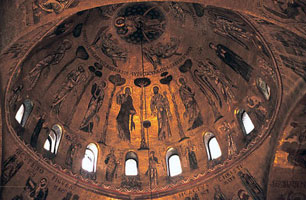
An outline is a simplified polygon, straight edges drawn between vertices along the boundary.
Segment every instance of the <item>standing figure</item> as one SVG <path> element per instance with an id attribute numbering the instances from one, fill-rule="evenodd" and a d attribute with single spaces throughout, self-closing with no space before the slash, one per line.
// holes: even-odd
<path id="1" fill-rule="evenodd" d="M 234 95 L 232 90 L 231 87 L 237 87 L 233 85 L 230 79 L 219 70 L 214 63 L 213 63 L 208 59 L 207 59 L 203 62 L 199 62 L 199 67 L 203 73 L 213 81 L 223 96 L 224 100 L 228 103 L 229 103 L 234 99 Z"/>
<path id="2" fill-rule="evenodd" d="M 76 144 L 72 143 L 69 147 L 68 151 L 67 151 L 65 163 L 68 168 L 71 169 L 73 164 L 73 160 L 75 152 L 76 152 L 77 146 Z"/>
<path id="3" fill-rule="evenodd" d="M 194 148 L 192 144 L 191 145 L 191 141 L 188 141 L 188 147 L 187 145 L 186 149 L 188 153 L 188 156 L 190 168 L 191 169 L 193 170 L 198 168 L 198 165 L 196 155 L 194 151 Z"/>
<path id="4" fill-rule="evenodd" d="M 117 128 L 120 140 L 121 139 L 130 141 L 130 130 L 131 132 L 135 128 L 135 124 L 133 120 L 133 116 L 137 113 L 133 106 L 133 100 L 131 96 L 130 97 L 131 93 L 129 86 L 125 88 L 125 93 L 123 94 L 119 94 L 123 91 L 123 86 L 119 92 L 118 92 L 116 96 L 117 104 L 122 106 L 121 107 L 116 119 L 117 123 Z M 130 122 L 130 127 L 129 125 Z"/>
<path id="5" fill-rule="evenodd" d="M 221 44 L 216 45 L 212 43 L 208 43 L 210 48 L 215 50 L 216 51 L 216 55 L 226 64 L 233 70 L 238 74 L 246 81 L 248 82 L 251 76 L 251 75 L 253 68 L 248 64 L 238 55 L 234 52 L 228 48 Z"/>
<path id="6" fill-rule="evenodd" d="M 149 162 L 149 166 L 145 174 L 146 175 L 150 177 L 150 182 L 152 185 L 153 186 L 157 186 L 158 184 L 158 176 L 157 169 L 156 165 L 159 164 L 158 159 L 154 154 L 156 153 L 153 151 L 150 152 Z"/>
<path id="7" fill-rule="evenodd" d="M 119 161 L 118 163 L 114 154 L 114 149 L 111 149 L 109 154 L 107 155 L 105 160 L 105 164 L 107 164 L 106 173 L 106 180 L 108 181 L 112 181 L 114 177 L 116 174 L 117 166 L 119 165 Z"/>
<path id="8" fill-rule="evenodd" d="M 97 114 L 98 113 L 100 108 L 102 105 L 104 97 L 105 94 L 103 89 L 105 88 L 106 84 L 103 80 L 101 86 L 100 86 L 95 83 L 92 87 L 92 88 L 91 92 L 92 96 L 88 105 L 88 107 L 84 117 L 80 126 L 80 130 L 92 133 L 93 125 L 93 118 L 96 117 L 97 117 L 99 121 Z"/>
<path id="9" fill-rule="evenodd" d="M 55 113 L 57 114 L 59 113 L 59 109 L 61 104 L 72 90 L 78 85 L 82 82 L 86 80 L 86 77 L 84 68 L 80 65 L 77 69 L 70 72 L 67 76 L 61 87 L 56 93 L 57 94 L 54 98 L 53 102 L 52 103 L 52 107 Z"/>
<path id="10" fill-rule="evenodd" d="M 30 144 L 32 147 L 36 149 L 37 145 L 38 138 L 42 128 L 45 121 L 45 115 L 44 115 L 40 117 L 35 127 L 31 137 Z"/>
<path id="11" fill-rule="evenodd" d="M 187 116 L 189 125 L 188 131 L 196 128 L 202 125 L 203 123 L 202 117 L 198 106 L 196 101 L 194 97 L 196 95 L 186 83 L 184 78 L 180 78 L 179 81 L 179 82 L 181 85 L 179 89 L 179 92 L 180 96 L 185 108 L 184 117 L 185 119 Z"/>
<path id="12" fill-rule="evenodd" d="M 169 121 L 172 119 L 172 115 L 171 115 L 169 103 L 167 97 L 159 93 L 159 89 L 156 85 L 155 87 L 153 87 L 154 96 L 152 97 L 150 106 L 152 114 L 152 115 L 157 116 L 158 124 L 158 138 L 159 140 L 163 140 L 171 136 L 172 135 L 171 133 Z"/>
<path id="13" fill-rule="evenodd" d="M 47 76 L 50 70 L 50 65 L 55 65 L 59 63 L 63 58 L 67 50 L 71 48 L 72 45 L 70 41 L 66 39 L 65 39 L 59 46 L 57 50 L 52 53 L 48 55 L 37 63 L 34 68 L 30 71 L 26 77 L 26 78 L 30 83 L 30 85 L 28 89 L 26 90 L 32 90 L 36 85 L 40 77 L 42 72 L 45 70 L 45 75 Z"/>
<path id="14" fill-rule="evenodd" d="M 232 133 L 231 131 L 230 124 L 228 122 L 224 121 L 221 125 L 219 129 L 220 129 L 220 132 L 227 135 L 226 142 L 227 140 L 228 146 L 228 159 L 232 159 L 232 155 L 233 156 L 238 153 L 236 145 L 233 139 Z"/>

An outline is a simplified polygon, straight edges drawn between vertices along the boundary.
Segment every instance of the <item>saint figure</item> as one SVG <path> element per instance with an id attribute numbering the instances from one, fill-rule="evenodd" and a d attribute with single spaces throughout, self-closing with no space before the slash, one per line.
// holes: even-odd
<path id="1" fill-rule="evenodd" d="M 80 126 L 80 130 L 92 133 L 93 125 L 93 118 L 96 117 L 97 117 L 99 121 L 97 114 L 98 113 L 100 108 L 102 105 L 104 97 L 104 89 L 106 85 L 104 80 L 100 86 L 95 83 L 92 87 L 92 91 L 91 89 L 92 96 L 88 105 L 88 107 L 84 117 Z"/>
<path id="2" fill-rule="evenodd" d="M 59 45 L 59 46 L 56 51 L 48 55 L 38 62 L 35 66 L 28 74 L 26 77 L 27 81 L 28 79 L 30 83 L 28 90 L 32 90 L 36 85 L 40 77 L 42 72 L 45 71 L 45 75 L 47 76 L 50 70 L 50 65 L 55 65 L 59 63 L 63 58 L 65 54 L 66 51 L 71 48 L 72 45 L 70 41 L 66 39 Z"/>
<path id="3" fill-rule="evenodd" d="M 196 95 L 195 94 L 191 89 L 186 83 L 184 78 L 180 78 L 179 81 L 179 82 L 181 85 L 179 89 L 179 91 L 180 97 L 185 107 L 184 118 L 188 118 L 189 127 L 188 130 L 191 130 L 196 128 L 202 125 L 203 123 L 201 114 L 199 110 L 199 108 L 196 101 L 194 97 Z"/>
<path id="4" fill-rule="evenodd" d="M 251 76 L 251 75 L 253 68 L 248 64 L 238 55 L 234 52 L 228 48 L 221 44 L 216 45 L 210 42 L 209 47 L 215 50 L 218 57 L 233 70 L 238 74 L 246 81 L 248 82 Z"/>
<path id="5" fill-rule="evenodd" d="M 171 133 L 170 126 L 169 122 L 172 117 L 171 115 L 169 103 L 167 97 L 159 93 L 159 89 L 156 85 L 153 89 L 154 95 L 151 100 L 151 104 L 150 106 L 152 114 L 153 115 L 157 116 L 158 124 L 158 138 L 159 140 L 163 140 L 171 136 Z"/>
<path id="6" fill-rule="evenodd" d="M 59 109 L 61 104 L 71 91 L 79 84 L 86 79 L 84 67 L 80 66 L 75 70 L 71 71 L 67 76 L 62 86 L 56 93 L 57 94 L 54 99 L 52 103 L 52 107 L 55 112 L 56 113 L 58 114 L 59 113 Z"/>
<path id="7" fill-rule="evenodd" d="M 121 139 L 130 141 L 130 130 L 131 132 L 135 128 L 135 124 L 133 120 L 133 116 L 137 113 L 133 106 L 133 100 L 131 96 L 130 97 L 131 93 L 129 86 L 125 88 L 125 93 L 123 94 L 119 94 L 122 92 L 123 88 L 118 92 L 116 96 L 117 104 L 122 106 L 121 107 L 116 119 L 117 123 L 117 128 L 120 140 Z M 128 125 L 130 124 L 131 126 Z"/>
<path id="8" fill-rule="evenodd" d="M 106 158 L 104 162 L 105 162 L 106 165 L 107 163 L 106 172 L 106 180 L 109 181 L 113 181 L 113 179 L 116 174 L 117 167 L 119 163 L 119 161 L 118 163 L 114 154 L 114 149 L 111 149 L 110 153 L 106 156 Z"/>
<path id="9" fill-rule="evenodd" d="M 149 166 L 145 174 L 150 177 L 150 184 L 151 182 L 152 186 L 154 186 L 158 185 L 158 176 L 157 169 L 156 165 L 159 164 L 158 159 L 154 154 L 156 153 L 153 151 L 150 152 L 149 162 Z"/>

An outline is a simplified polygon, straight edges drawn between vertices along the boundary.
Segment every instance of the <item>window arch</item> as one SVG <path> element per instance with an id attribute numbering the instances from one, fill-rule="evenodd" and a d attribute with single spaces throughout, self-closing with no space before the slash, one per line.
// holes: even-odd
<path id="1" fill-rule="evenodd" d="M 57 154 L 57 152 L 62 135 L 62 128 L 61 126 L 56 124 L 56 125 L 53 126 L 44 144 L 44 149 L 54 154 Z"/>
<path id="2" fill-rule="evenodd" d="M 138 174 L 138 158 L 136 153 L 132 152 L 128 152 L 126 155 L 125 162 L 125 175 L 128 176 L 137 176 Z"/>
<path id="3" fill-rule="evenodd" d="M 96 144 L 92 143 L 90 143 L 86 148 L 83 159 L 82 160 L 82 169 L 88 172 L 95 173 L 96 171 L 97 162 L 98 154 L 98 149 Z"/>
<path id="4" fill-rule="evenodd" d="M 181 174 L 182 172 L 182 168 L 180 158 L 176 149 L 172 148 L 171 148 L 167 151 L 166 158 L 167 168 L 167 172 L 168 176 L 173 177 Z"/>
<path id="5" fill-rule="evenodd" d="M 208 157 L 208 160 L 213 160 L 218 158 L 221 157 L 222 153 L 218 142 L 216 138 L 213 133 L 212 133 L 209 132 L 204 135 L 204 142 L 206 149 Z"/>
<path id="6" fill-rule="evenodd" d="M 17 112 L 16 113 L 15 118 L 18 123 L 23 127 L 24 127 L 29 116 L 33 109 L 33 102 L 31 101 L 32 100 L 26 99 L 19 108 Z"/>
<path id="7" fill-rule="evenodd" d="M 239 123 L 244 134 L 247 135 L 251 133 L 255 128 L 255 127 L 251 119 L 245 110 L 239 110 L 237 111 L 236 112 L 236 113 Z"/>

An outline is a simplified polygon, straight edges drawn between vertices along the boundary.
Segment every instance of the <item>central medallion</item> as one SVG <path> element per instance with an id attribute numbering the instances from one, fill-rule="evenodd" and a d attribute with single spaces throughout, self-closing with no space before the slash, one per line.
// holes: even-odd
<path id="1" fill-rule="evenodd" d="M 147 43 L 157 39 L 163 34 L 165 30 L 166 22 L 165 17 L 159 8 L 150 4 L 146 3 L 133 3 L 135 4 L 130 4 L 119 11 L 115 20 L 114 25 L 116 28 L 118 34 L 121 38 L 130 43 L 136 44 Z"/>

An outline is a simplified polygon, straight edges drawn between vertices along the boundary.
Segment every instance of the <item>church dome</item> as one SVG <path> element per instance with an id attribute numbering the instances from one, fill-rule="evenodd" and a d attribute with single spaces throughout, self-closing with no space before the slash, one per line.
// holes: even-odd
<path id="1" fill-rule="evenodd" d="M 223 173 L 244 159 L 262 144 L 269 134 L 278 113 L 281 99 L 281 84 L 279 71 L 272 53 L 267 44 L 268 38 L 263 37 L 249 19 L 240 13 L 221 8 L 193 3 L 155 2 L 138 2 L 134 3 L 114 4 L 85 10 L 72 15 L 60 21 L 37 41 L 14 70 L 10 78 L 6 93 L 5 114 L 9 130 L 23 151 L 30 155 L 33 160 L 39 160 L 47 171 L 60 177 L 74 186 L 111 197 L 126 199 L 130 197 L 142 199 L 162 197 L 202 184 L 204 188 L 207 181 Z M 245 176 L 242 169 L 240 176 Z"/>

